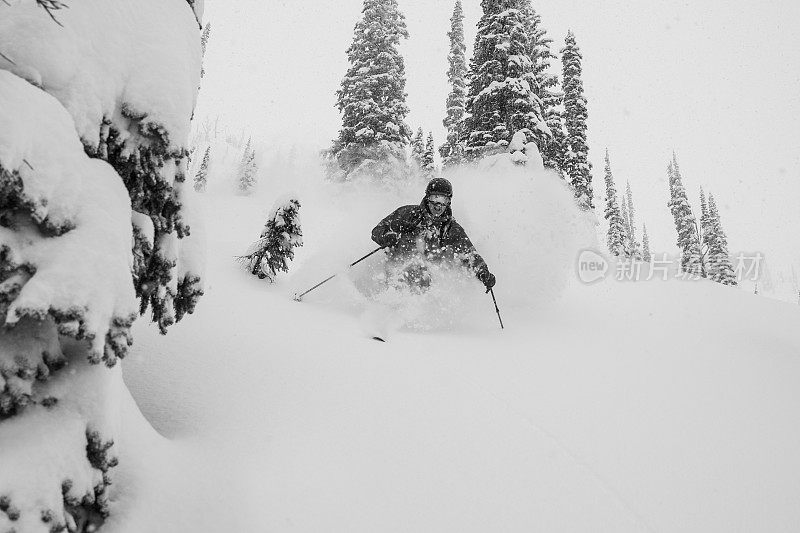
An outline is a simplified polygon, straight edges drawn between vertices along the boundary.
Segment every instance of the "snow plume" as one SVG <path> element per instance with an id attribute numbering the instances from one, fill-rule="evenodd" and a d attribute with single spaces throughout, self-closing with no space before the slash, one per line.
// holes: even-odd
<path id="1" fill-rule="evenodd" d="M 325 154 L 328 179 L 335 182 L 375 182 L 390 186 L 399 182 L 407 181 L 414 173 L 413 166 L 409 164 L 404 144 L 395 142 L 381 141 L 372 145 L 364 146 L 354 144 L 338 151 L 329 151 Z"/>
<path id="2" fill-rule="evenodd" d="M 581 249 L 597 246 L 596 219 L 593 213 L 579 210 L 571 190 L 557 174 L 533 165 L 519 166 L 507 155 L 482 161 L 477 168 L 461 167 L 448 176 L 454 184 L 453 211 L 498 279 L 495 294 L 502 295 L 506 304 L 523 308 L 538 309 L 557 298 L 573 277 L 575 261 Z"/>
<path id="3" fill-rule="evenodd" d="M 359 318 L 375 307 L 376 322 L 385 306 L 359 285 L 373 283 L 368 267 L 382 273 L 381 251 L 348 270 L 347 264 L 377 248 L 370 238 L 370 228 L 399 205 L 421 202 L 424 182 L 390 192 L 379 187 L 323 183 L 322 172 L 302 156 L 291 164 L 273 165 L 263 187 L 247 198 L 233 194 L 219 165 L 209 175 L 209 192 L 197 195 L 216 217 L 209 226 L 209 292 L 195 317 L 163 338 L 139 320 L 133 355 L 125 360 L 125 378 L 143 412 L 174 442 L 157 441 L 156 434 L 117 440 L 121 454 L 114 487 L 125 487 L 106 526 L 109 531 L 616 531 L 800 531 L 797 411 L 800 374 L 800 309 L 706 282 L 617 283 L 613 275 L 595 284 L 578 286 L 573 254 L 587 234 L 568 193 L 550 174 L 528 174 L 512 163 L 448 173 L 454 185 L 453 212 L 499 279 L 494 289 L 506 328 L 501 333 L 490 298 L 471 275 L 448 295 L 464 303 L 428 320 L 437 305 L 435 288 L 416 299 L 400 294 L 398 327 L 430 329 L 400 332 L 381 345 L 359 332 Z M 239 270 L 230 258 L 247 247 L 278 196 L 295 189 L 302 201 L 304 242 L 289 273 L 268 285 Z M 338 276 L 294 303 L 290 296 L 338 272 Z M 544 297 L 556 297 L 568 277 L 577 281 L 553 304 Z"/>
<path id="4" fill-rule="evenodd" d="M 318 215 L 307 219 L 304 228 L 305 250 L 298 253 L 296 272 L 290 282 L 296 291 L 301 292 L 337 271 L 339 276 L 304 298 L 349 310 L 353 313 L 367 313 L 367 322 L 391 315 L 389 328 L 402 327 L 413 329 L 445 329 L 473 327 L 497 327 L 491 299 L 474 275 L 437 268 L 431 272 L 435 282 L 426 294 L 413 294 L 400 290 L 387 290 L 382 251 L 349 269 L 347 265 L 377 246 L 370 239 L 370 231 L 379 221 L 399 206 L 419 203 L 424 195 L 425 182 L 408 181 L 389 189 L 370 182 L 346 185 L 332 184 L 305 192 L 305 209 Z M 500 307 L 510 306 L 534 312 L 556 300 L 573 275 L 575 262 L 582 248 L 597 247 L 594 216 L 579 210 L 568 186 L 554 173 L 515 163 L 510 154 L 502 154 L 473 166 L 455 167 L 445 175 L 454 185 L 452 212 L 498 280 L 495 291 Z"/>

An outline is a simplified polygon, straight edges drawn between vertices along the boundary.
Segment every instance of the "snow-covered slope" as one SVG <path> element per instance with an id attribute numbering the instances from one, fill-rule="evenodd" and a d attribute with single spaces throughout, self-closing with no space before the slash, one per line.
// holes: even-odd
<path id="1" fill-rule="evenodd" d="M 218 162 L 203 198 L 208 220 L 208 291 L 194 315 L 162 337 L 142 320 L 136 326 L 133 354 L 124 361 L 124 376 L 141 410 L 163 436 L 145 427 L 127 427 L 120 464 L 110 531 L 790 531 L 800 530 L 800 388 L 800 309 L 707 282 L 580 283 L 573 272 L 580 248 L 592 246 L 592 222 L 576 212 L 558 180 L 547 175 L 525 176 L 495 167 L 489 176 L 455 176 L 454 211 L 499 280 L 495 292 L 506 328 L 501 332 L 491 300 L 476 281 L 444 280 L 449 292 L 435 290 L 425 298 L 375 302 L 373 274 L 381 269 L 377 255 L 347 272 L 343 266 L 374 248 L 368 236 L 373 225 L 397 205 L 419 201 L 422 185 L 392 192 L 321 185 L 313 169 L 263 177 L 258 196 L 241 197 L 231 194 L 224 164 Z M 305 241 L 289 274 L 272 286 L 239 270 L 234 260 L 258 235 L 273 199 L 292 189 L 299 194 Z M 375 314 L 382 315 L 394 309 L 389 343 L 369 339 Z M 290 296 L 337 271 L 341 275 L 296 303 Z"/>

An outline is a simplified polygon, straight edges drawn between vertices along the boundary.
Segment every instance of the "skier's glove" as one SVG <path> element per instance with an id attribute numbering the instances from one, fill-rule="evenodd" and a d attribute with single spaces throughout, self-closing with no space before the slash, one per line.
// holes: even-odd
<path id="1" fill-rule="evenodd" d="M 483 283 L 486 288 L 487 293 L 494 287 L 496 283 L 496 277 L 487 270 L 482 270 L 477 275 L 478 279 Z"/>

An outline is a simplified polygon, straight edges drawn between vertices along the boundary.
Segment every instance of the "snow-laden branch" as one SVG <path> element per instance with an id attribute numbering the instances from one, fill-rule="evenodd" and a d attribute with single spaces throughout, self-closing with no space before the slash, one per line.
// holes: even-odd
<path id="1" fill-rule="evenodd" d="M 0 123 L 4 124 L 0 132 L 0 214 L 7 223 L 0 230 L 0 247 L 4 252 L 0 267 L 4 273 L 26 271 L 26 280 L 0 290 L 5 296 L 1 309 L 5 316 L 0 319 L 6 326 L 13 326 L 25 317 L 41 319 L 48 316 L 58 325 L 60 333 L 91 342 L 91 359 L 112 364 L 127 351 L 128 331 L 135 312 L 130 274 L 131 252 L 130 201 L 116 174 L 107 163 L 87 157 L 68 114 L 55 99 L 11 73 L 0 71 Z M 29 159 L 37 165 L 26 164 Z"/>

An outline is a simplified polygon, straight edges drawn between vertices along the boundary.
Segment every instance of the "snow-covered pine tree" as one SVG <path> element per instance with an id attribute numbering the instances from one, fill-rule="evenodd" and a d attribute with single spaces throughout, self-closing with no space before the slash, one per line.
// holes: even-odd
<path id="1" fill-rule="evenodd" d="M 714 245 L 713 241 L 715 237 L 713 227 L 713 223 L 710 214 L 704 191 L 701 186 L 700 193 L 701 215 L 699 229 L 701 249 L 704 276 L 710 277 L 713 267 L 711 264 L 711 255 Z"/>
<path id="2" fill-rule="evenodd" d="M 646 224 L 643 224 L 642 252 L 642 260 L 649 263 L 652 259 L 650 248 L 648 232 L 647 231 Z"/>
<path id="3" fill-rule="evenodd" d="M 670 199 L 668 206 L 673 216 L 678 236 L 677 244 L 681 251 L 681 270 L 686 273 L 698 276 L 704 276 L 700 241 L 697 231 L 697 224 L 686 195 L 675 154 L 668 167 L 668 173 L 670 192 Z"/>
<path id="4" fill-rule="evenodd" d="M 544 149 L 543 158 L 544 165 L 557 173 L 561 178 L 566 180 L 569 176 L 566 170 L 567 166 L 567 143 L 568 136 L 566 131 L 562 105 L 555 106 L 547 105 L 545 111 L 545 120 L 552 134 L 552 139 L 548 141 Z M 563 95 L 559 94 L 558 99 L 559 101 L 563 100 Z"/>
<path id="5" fill-rule="evenodd" d="M 337 164 L 340 172 L 333 177 L 351 180 L 352 174 L 380 172 L 384 176 L 391 175 L 391 179 L 400 179 L 407 176 L 405 150 L 412 132 L 404 120 L 409 111 L 406 104 L 404 61 L 398 50 L 400 39 L 408 37 L 404 15 L 398 10 L 397 0 L 364 0 L 361 19 L 356 23 L 353 42 L 346 52 L 350 65 L 337 93 L 337 107 L 342 114 L 342 127 L 328 154 Z"/>
<path id="6" fill-rule="evenodd" d="M 288 262 L 294 258 L 294 248 L 302 245 L 302 230 L 299 215 L 300 202 L 293 196 L 288 196 L 278 200 L 270 211 L 270 216 L 265 225 L 258 240 L 251 246 L 246 255 L 236 258 L 247 271 L 261 279 L 266 279 L 273 283 L 278 272 L 288 272 Z"/>
<path id="7" fill-rule="evenodd" d="M 237 193 L 244 195 L 248 195 L 252 193 L 255 188 L 257 181 L 257 164 L 255 160 L 255 152 L 252 148 L 251 139 L 248 139 L 245 149 L 242 156 L 238 171 L 237 180 Z"/>
<path id="8" fill-rule="evenodd" d="M 726 285 L 737 285 L 736 277 L 729 253 L 728 248 L 727 238 L 721 224 L 720 217 L 713 195 L 709 194 L 708 201 L 708 207 L 709 229 L 711 236 L 708 254 L 709 258 L 708 263 L 708 277 L 719 283 Z"/>
<path id="9" fill-rule="evenodd" d="M 201 36 L 201 56 L 204 57 L 206 50 L 211 31 L 211 22 L 209 21 L 204 27 Z"/>
<path id="10" fill-rule="evenodd" d="M 628 221 L 628 228 L 627 228 L 630 244 L 630 257 L 639 260 L 642 258 L 641 246 L 636 237 L 635 222 L 635 210 L 632 197 L 632 193 L 630 183 L 626 181 L 626 197 Z"/>
<path id="11" fill-rule="evenodd" d="M 448 54 L 448 67 L 447 75 L 450 91 L 446 101 L 447 114 L 442 123 L 447 130 L 447 140 L 439 149 L 443 167 L 447 167 L 459 164 L 464 160 L 464 148 L 460 140 L 460 133 L 466 107 L 466 82 L 467 66 L 465 53 L 464 32 L 463 24 L 464 16 L 461 0 L 456 0 L 451 18 L 451 28 L 447 35 L 450 41 L 450 50 Z"/>
<path id="12" fill-rule="evenodd" d="M 244 193 L 248 193 L 252 192 L 256 185 L 258 168 L 255 159 L 255 151 L 251 149 L 245 165 L 245 169 L 240 185 L 240 191 Z"/>
<path id="13" fill-rule="evenodd" d="M 199 169 L 194 180 L 194 190 L 198 192 L 205 192 L 207 184 L 207 176 L 210 163 L 210 156 L 211 146 L 209 145 L 206 150 Z"/>
<path id="14" fill-rule="evenodd" d="M 631 224 L 628 210 L 628 206 L 625 195 L 624 197 L 623 195 L 621 209 L 621 215 L 623 222 L 623 233 L 624 255 L 627 258 L 631 258 L 633 251 L 630 229 Z"/>
<path id="15" fill-rule="evenodd" d="M 434 141 L 432 132 L 429 132 L 426 142 L 422 160 L 422 169 L 423 175 L 427 178 L 433 177 L 436 174 L 434 156 Z"/>
<path id="16" fill-rule="evenodd" d="M 468 76 L 469 88 L 466 103 L 467 112 L 461 133 L 461 139 L 465 144 L 465 156 L 473 160 L 489 154 L 503 152 L 517 132 L 524 132 L 527 142 L 535 142 L 538 148 L 544 147 L 552 136 L 544 120 L 541 101 L 534 91 L 535 81 L 532 62 L 529 56 L 529 41 L 523 9 L 523 0 L 481 0 L 483 14 L 479 22 Z"/>
<path id="17" fill-rule="evenodd" d="M 591 165 L 588 160 L 587 129 L 586 122 L 588 114 L 587 109 L 587 101 L 584 95 L 582 79 L 582 56 L 573 33 L 569 30 L 565 42 L 565 47 L 561 50 L 562 58 L 563 85 L 564 97 L 564 120 L 567 133 L 565 159 L 564 163 L 566 172 L 573 187 L 575 196 L 580 206 L 585 209 L 593 209 L 593 196 L 591 170 Z"/>
<path id="18" fill-rule="evenodd" d="M 711 242 L 713 238 L 713 230 L 709 210 L 704 191 L 701 186 L 700 191 L 701 215 L 700 222 L 701 244 L 701 249 L 704 248 L 705 252 L 703 257 L 708 257 L 708 252 L 711 246 Z"/>
<path id="19" fill-rule="evenodd" d="M 609 226 L 607 233 L 607 243 L 609 251 L 614 255 L 618 257 L 623 257 L 626 255 L 625 244 L 625 223 L 618 204 L 617 193 L 614 182 L 608 150 L 606 148 L 605 157 L 605 169 L 606 201 L 605 218 Z"/>
<path id="20" fill-rule="evenodd" d="M 547 143 L 544 149 L 543 159 L 545 167 L 554 171 L 564 180 L 568 178 L 565 168 L 567 137 L 562 109 L 559 105 L 558 107 L 548 107 L 545 111 L 545 119 L 548 127 L 552 133 L 552 138 Z"/>
<path id="21" fill-rule="evenodd" d="M 424 133 L 422 127 L 419 127 L 411 142 L 411 159 L 416 168 L 421 172 L 423 167 L 423 162 L 425 150 L 425 142 Z"/>
<path id="22" fill-rule="evenodd" d="M 58 11 L 59 27 L 41 14 L 38 2 L 16 2 L 0 16 L 0 36 L 16 44 L 13 62 L 0 62 L 0 353 L 0 444 L 0 531 L 97 531 L 112 510 L 107 499 L 119 447 L 126 445 L 118 439 L 126 394 L 118 360 L 127 354 L 139 297 L 143 314 L 149 305 L 161 331 L 192 310 L 203 289 L 199 276 L 204 254 L 189 227 L 191 212 L 185 204 L 193 199 L 185 183 L 190 121 L 200 74 L 199 27 L 203 2 L 191 13 L 186 2 L 137 1 L 137 17 L 130 18 L 130 5 L 123 0 L 85 0 Z M 122 491 L 134 480 L 114 479 Z M 64 6 L 59 2 L 46 2 L 48 11 Z M 60 83 L 42 84 L 37 79 L 61 79 Z M 138 450 L 128 447 L 125 454 L 134 459 Z M 103 54 L 97 55 L 97 43 L 103 43 Z"/>
<path id="23" fill-rule="evenodd" d="M 201 66 L 205 55 L 208 41 L 210 36 L 211 30 L 211 22 L 209 21 L 203 29 L 201 36 Z M 204 64 L 201 68 L 201 78 L 204 77 L 205 72 L 204 69 Z"/>
<path id="24" fill-rule="evenodd" d="M 247 141 L 243 150 L 242 155 L 240 159 L 240 163 L 239 168 L 243 168 L 244 164 L 247 160 L 252 147 L 252 137 L 248 137 Z M 242 138 L 237 142 L 237 146 L 241 146 L 241 141 L 243 141 L 244 132 L 242 132 Z"/>
<path id="25" fill-rule="evenodd" d="M 544 120 L 553 135 L 540 150 L 545 166 L 554 170 L 563 175 L 564 143 L 566 139 L 562 109 L 563 95 L 558 86 L 558 77 L 550 72 L 551 60 L 558 60 L 551 50 L 552 39 L 548 37 L 541 23 L 541 17 L 532 6 L 530 0 L 523 0 L 522 7 L 526 30 L 529 40 L 528 54 L 532 63 L 534 81 L 533 90 L 541 101 Z"/>

